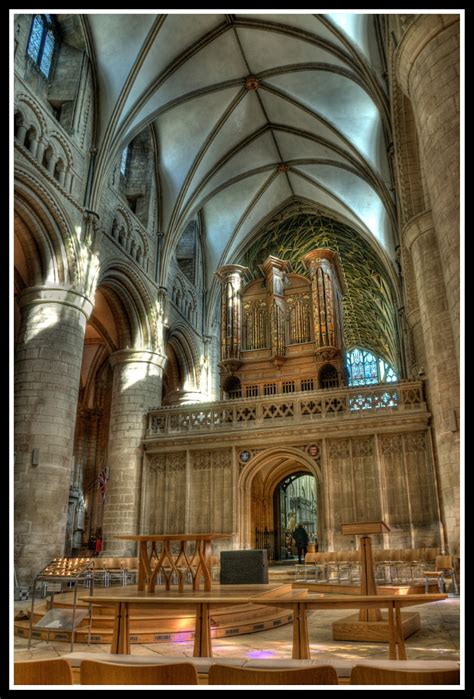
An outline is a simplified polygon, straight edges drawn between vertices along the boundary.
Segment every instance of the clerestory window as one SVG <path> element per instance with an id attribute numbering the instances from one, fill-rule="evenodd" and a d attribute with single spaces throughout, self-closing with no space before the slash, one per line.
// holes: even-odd
<path id="1" fill-rule="evenodd" d="M 54 56 L 57 46 L 57 41 L 53 17 L 48 14 L 36 14 L 33 20 L 27 47 L 27 54 L 39 69 L 42 74 L 45 78 L 49 78 L 51 71 Z"/>
<path id="2" fill-rule="evenodd" d="M 125 176 L 127 171 L 128 163 L 129 150 L 129 146 L 128 145 L 123 149 L 120 162 L 120 175 Z"/>

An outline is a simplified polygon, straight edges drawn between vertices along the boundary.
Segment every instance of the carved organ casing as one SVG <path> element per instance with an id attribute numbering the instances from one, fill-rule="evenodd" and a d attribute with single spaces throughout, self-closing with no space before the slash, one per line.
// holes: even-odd
<path id="1" fill-rule="evenodd" d="M 290 272 L 288 262 L 270 255 L 260 267 L 263 276 L 244 286 L 243 278 L 247 268 L 236 265 L 226 265 L 217 272 L 221 285 L 221 357 L 222 389 L 227 396 L 233 398 L 311 390 L 341 386 L 346 382 L 343 364 L 343 331 L 342 300 L 345 289 L 344 281 L 337 253 L 331 250 L 319 248 L 306 254 L 302 260 L 307 273 L 303 275 Z"/>

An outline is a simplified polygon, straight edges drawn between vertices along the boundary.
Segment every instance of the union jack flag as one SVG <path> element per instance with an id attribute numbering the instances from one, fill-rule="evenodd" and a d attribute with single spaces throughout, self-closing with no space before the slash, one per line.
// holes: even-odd
<path id="1" fill-rule="evenodd" d="M 106 484 L 109 477 L 108 469 L 109 468 L 105 467 L 100 471 L 98 478 L 98 483 L 99 489 L 101 493 L 103 501 L 105 501 L 105 498 Z"/>

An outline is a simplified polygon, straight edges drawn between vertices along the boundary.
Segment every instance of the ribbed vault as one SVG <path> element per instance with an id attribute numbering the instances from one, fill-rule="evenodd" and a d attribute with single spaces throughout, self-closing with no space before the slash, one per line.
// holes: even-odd
<path id="1" fill-rule="evenodd" d="M 249 268 L 253 277 L 261 276 L 259 266 L 269 254 L 291 262 L 291 268 L 294 273 L 307 274 L 301 260 L 304 254 L 317 247 L 326 247 L 339 252 L 348 292 L 343 300 L 345 348 L 361 347 L 371 350 L 383 358 L 395 368 L 400 367 L 395 310 L 396 306 L 394 293 L 384 265 L 372 248 L 362 237 L 347 225 L 321 215 L 305 212 L 295 213 L 294 207 L 290 207 L 272 222 L 266 225 L 257 233 L 256 240 L 238 262 Z"/>
<path id="2" fill-rule="evenodd" d="M 396 242 L 393 238 L 395 215 L 388 150 L 391 140 L 383 61 L 378 49 L 379 17 L 368 14 L 300 14 L 198 14 L 92 14 L 82 16 L 97 80 L 99 102 L 98 151 L 91 205 L 99 202 L 104 181 L 125 146 L 142 130 L 150 127 L 156 138 L 160 201 L 157 229 L 163 234 L 161 273 L 163 280 L 176 244 L 188 221 L 199 214 L 203 224 L 203 244 L 210 288 L 214 269 L 230 261 L 260 223 L 285 201 L 304 199 L 345 220 L 374 240 L 392 258 Z"/>

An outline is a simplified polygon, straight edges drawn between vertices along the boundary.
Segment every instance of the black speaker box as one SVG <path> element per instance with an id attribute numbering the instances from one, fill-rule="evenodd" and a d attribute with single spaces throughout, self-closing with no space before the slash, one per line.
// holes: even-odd
<path id="1" fill-rule="evenodd" d="M 255 550 L 243 550 L 221 551 L 220 558 L 220 584 L 268 584 L 268 558 L 266 549 L 259 549 Z"/>

